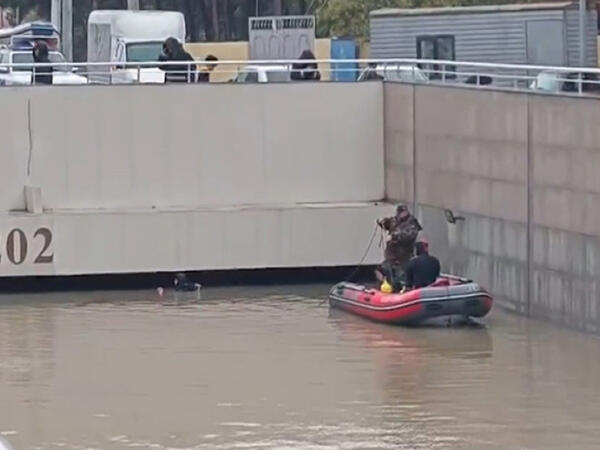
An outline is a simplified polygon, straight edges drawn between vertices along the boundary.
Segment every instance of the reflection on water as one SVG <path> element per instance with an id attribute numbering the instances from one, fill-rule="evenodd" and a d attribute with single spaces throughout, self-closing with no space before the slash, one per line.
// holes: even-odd
<path id="1" fill-rule="evenodd" d="M 342 312 L 330 311 L 321 301 L 329 286 L 287 286 L 270 288 L 206 289 L 199 302 L 194 296 L 158 298 L 155 292 L 101 292 L 57 295 L 3 296 L 0 302 L 0 435 L 18 449 L 92 448 L 105 449 L 146 448 L 384 449 L 389 448 L 524 448 L 533 449 L 596 448 L 599 439 L 597 397 L 600 385 L 600 347 L 598 339 L 494 311 L 483 327 L 406 329 L 375 324 Z"/>

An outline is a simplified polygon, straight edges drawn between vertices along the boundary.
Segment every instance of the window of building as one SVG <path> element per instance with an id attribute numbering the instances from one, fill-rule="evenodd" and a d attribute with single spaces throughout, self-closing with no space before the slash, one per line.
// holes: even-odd
<path id="1" fill-rule="evenodd" d="M 421 59 L 455 61 L 455 37 L 452 35 L 428 35 L 417 37 L 417 58 Z M 456 65 L 424 64 L 419 64 L 419 67 L 427 72 L 429 79 L 456 78 Z"/>

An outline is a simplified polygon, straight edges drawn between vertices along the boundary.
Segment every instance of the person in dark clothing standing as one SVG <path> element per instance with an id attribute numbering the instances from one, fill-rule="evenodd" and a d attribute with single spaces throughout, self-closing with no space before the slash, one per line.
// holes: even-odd
<path id="1" fill-rule="evenodd" d="M 33 69 L 35 74 L 33 78 L 33 83 L 36 84 L 53 85 L 53 66 L 47 66 L 39 67 L 37 66 Z M 45 42 L 39 41 L 34 43 L 32 51 L 33 53 L 33 59 L 34 63 L 49 63 L 49 51 Z"/>
<path id="2" fill-rule="evenodd" d="M 196 83 L 196 68 L 194 64 L 187 65 L 177 64 L 169 64 L 169 62 L 177 62 L 194 61 L 191 55 L 185 51 L 181 43 L 171 36 L 163 44 L 163 51 L 159 57 L 159 62 L 163 63 L 158 67 L 165 72 L 165 82 L 170 83 L 178 82 L 181 83 Z"/>
<path id="3" fill-rule="evenodd" d="M 387 232 L 389 237 L 387 241 L 384 253 L 384 261 L 375 274 L 380 283 L 385 279 L 394 286 L 394 290 L 398 290 L 402 283 L 401 280 L 403 273 L 414 252 L 414 245 L 419 233 L 423 229 L 418 221 L 409 211 L 407 205 L 399 205 L 396 210 L 396 215 L 392 217 L 381 219 L 377 221 L 378 226 Z"/>
<path id="4" fill-rule="evenodd" d="M 405 272 L 407 289 L 414 289 L 428 286 L 435 282 L 440 275 L 441 267 L 439 260 L 435 257 L 429 254 L 429 246 L 427 242 L 423 240 L 416 243 L 416 254 L 418 255 L 411 259 L 406 268 Z"/>
<path id="5" fill-rule="evenodd" d="M 210 82 L 210 75 L 215 68 L 217 64 L 218 58 L 210 53 L 205 59 L 206 64 L 206 68 L 202 70 L 198 73 L 198 77 L 197 82 L 200 83 L 206 83 Z"/>
<path id="6" fill-rule="evenodd" d="M 308 62 L 298 62 L 293 64 L 290 76 L 291 79 L 295 81 L 318 81 L 322 78 L 316 62 L 316 59 L 312 51 L 308 50 L 304 50 L 298 59 Z"/>

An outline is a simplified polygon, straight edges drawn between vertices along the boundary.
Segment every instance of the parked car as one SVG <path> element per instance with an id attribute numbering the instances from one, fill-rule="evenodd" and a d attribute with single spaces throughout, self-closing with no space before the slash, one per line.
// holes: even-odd
<path id="1" fill-rule="evenodd" d="M 242 68 L 237 74 L 233 81 L 236 83 L 261 83 L 284 82 L 291 82 L 291 67 L 287 65 L 249 65 Z"/>
<path id="2" fill-rule="evenodd" d="M 581 87 L 582 92 L 591 93 L 600 93 L 600 80 L 596 74 L 590 73 L 569 72 L 569 73 L 547 70 L 539 73 L 530 85 L 530 88 L 538 91 L 555 93 L 564 92 L 579 92 L 579 83 L 580 75 L 582 80 Z"/>
<path id="3" fill-rule="evenodd" d="M 380 64 L 375 67 L 376 68 L 368 67 L 359 76 L 358 81 L 364 81 L 368 76 L 369 72 L 375 70 L 376 74 L 385 81 L 396 81 L 412 83 L 421 82 L 428 82 L 428 76 L 416 65 L 381 64 Z"/>
<path id="4" fill-rule="evenodd" d="M 31 67 L 26 66 L 12 67 L 8 64 L 34 64 L 32 50 L 13 50 L 8 48 L 0 49 L 0 84 L 5 85 L 31 85 L 33 72 Z M 68 69 L 63 66 L 58 66 L 54 69 L 53 78 L 53 84 L 58 85 L 83 85 L 88 83 L 87 78 L 77 74 L 72 69 Z M 49 60 L 53 63 L 65 63 L 66 61 L 63 55 L 57 51 L 49 51 Z"/>

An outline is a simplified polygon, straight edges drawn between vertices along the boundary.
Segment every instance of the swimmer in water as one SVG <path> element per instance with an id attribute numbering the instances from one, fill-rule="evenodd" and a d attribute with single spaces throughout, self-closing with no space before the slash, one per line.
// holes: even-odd
<path id="1" fill-rule="evenodd" d="M 177 272 L 173 281 L 174 287 L 176 292 L 195 292 L 199 293 L 202 286 L 201 284 L 193 282 L 188 279 L 186 274 L 179 272 L 178 274 Z M 159 297 L 163 297 L 166 290 L 162 287 L 158 287 L 157 290 Z"/>
<path id="2" fill-rule="evenodd" d="M 176 291 L 191 292 L 196 291 L 202 286 L 200 284 L 190 281 L 184 273 L 180 272 L 175 275 L 174 284 Z"/>

